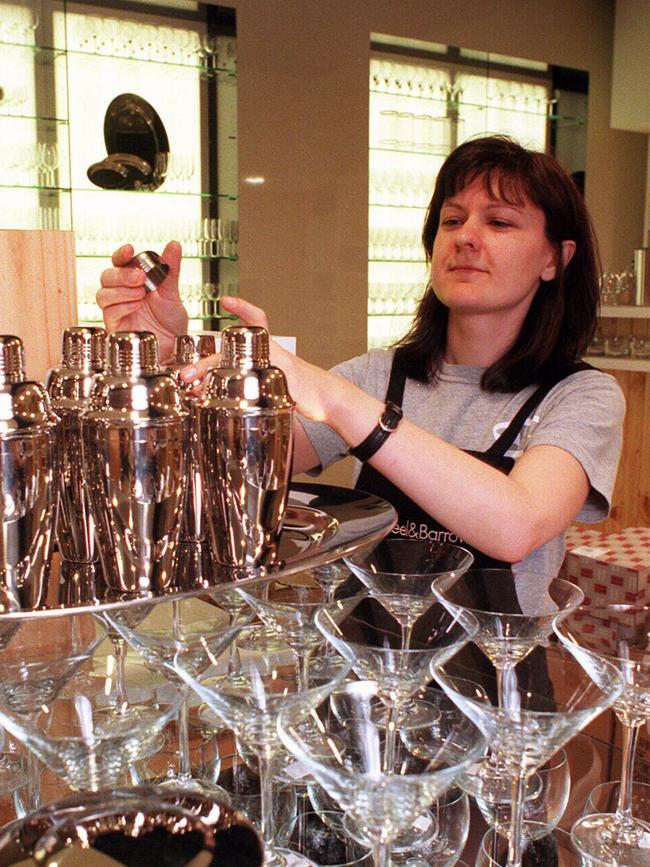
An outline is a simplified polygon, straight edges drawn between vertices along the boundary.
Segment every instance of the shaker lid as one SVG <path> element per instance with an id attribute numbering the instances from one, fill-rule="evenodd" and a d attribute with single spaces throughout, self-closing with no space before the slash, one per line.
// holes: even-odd
<path id="1" fill-rule="evenodd" d="M 188 414 L 184 406 L 181 391 L 173 376 L 160 369 L 158 342 L 154 334 L 146 331 L 123 331 L 110 334 L 108 338 L 108 359 L 105 373 L 97 375 L 85 417 L 125 424 L 157 421 L 162 422 L 184 417 Z"/>
<path id="2" fill-rule="evenodd" d="M 58 422 L 57 416 L 53 413 L 45 386 L 37 381 L 27 381 L 25 375 L 24 352 L 21 338 L 11 335 L 1 335 L 0 340 L 0 436 L 23 435 L 27 433 L 36 433 L 49 429 Z"/>
<path id="3" fill-rule="evenodd" d="M 62 356 L 61 367 L 79 369 L 85 372 L 100 372 L 104 370 L 106 363 L 107 331 L 101 327 L 72 326 L 64 329 L 62 341 Z"/>
<path id="4" fill-rule="evenodd" d="M 228 368 L 237 368 L 268 367 L 270 363 L 270 354 L 269 335 L 267 330 L 260 326 L 232 326 L 222 331 L 221 354 L 221 367 Z"/>

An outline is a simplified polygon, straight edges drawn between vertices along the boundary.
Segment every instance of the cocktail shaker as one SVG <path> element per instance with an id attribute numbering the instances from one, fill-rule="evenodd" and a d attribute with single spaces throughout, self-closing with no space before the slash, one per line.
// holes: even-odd
<path id="1" fill-rule="evenodd" d="M 189 412 L 187 487 L 181 522 L 180 541 L 185 542 L 198 542 L 203 543 L 208 541 L 207 525 L 203 500 L 203 485 L 198 458 L 198 421 L 197 406 L 200 399 L 193 387 L 193 383 L 188 383 L 180 378 L 180 371 L 187 366 L 217 353 L 215 336 L 211 334 L 186 334 L 176 336 L 174 358 L 164 365 L 164 370 L 175 377 L 182 392 Z"/>
<path id="2" fill-rule="evenodd" d="M 284 372 L 270 364 L 268 332 L 260 327 L 234 326 L 222 332 L 221 363 L 206 377 L 205 398 L 199 406 L 199 460 L 206 493 L 210 531 L 214 554 L 220 563 L 232 567 L 257 568 L 271 565 L 277 560 L 277 548 L 288 495 L 293 443 L 293 401 L 290 397 Z"/>
<path id="3" fill-rule="evenodd" d="M 57 444 L 59 421 L 53 410 L 44 384 L 26 379 L 22 341 L 17 336 L 0 335 L 0 483 L 2 534 L 0 541 L 0 610 L 30 610 L 38 608 L 46 601 L 53 537 L 56 522 L 58 461 Z"/>
<path id="4" fill-rule="evenodd" d="M 52 405 L 61 421 L 60 452 L 59 504 L 56 535 L 62 559 L 68 563 L 87 564 L 95 562 L 98 557 L 95 541 L 95 526 L 91 511 L 87 485 L 82 470 L 81 413 L 87 408 L 96 374 L 102 372 L 105 366 L 107 334 L 105 329 L 97 327 L 70 327 L 65 329 L 62 340 L 62 357 L 60 366 L 50 371 L 46 382 Z"/>
<path id="5" fill-rule="evenodd" d="M 124 332 L 109 334 L 106 373 L 96 375 L 88 407 L 82 415 L 83 467 L 89 490 L 104 578 L 111 590 L 121 594 L 141 594 L 163 591 L 174 584 L 180 515 L 185 491 L 187 413 L 180 390 L 173 377 L 160 369 L 157 339 L 150 332 Z"/>

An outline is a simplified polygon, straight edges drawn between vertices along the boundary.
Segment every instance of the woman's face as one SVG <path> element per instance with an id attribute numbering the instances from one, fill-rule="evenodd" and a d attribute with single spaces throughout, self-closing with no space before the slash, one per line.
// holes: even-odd
<path id="1" fill-rule="evenodd" d="M 431 283 L 438 298 L 453 312 L 472 314 L 503 314 L 515 324 L 523 321 L 540 282 L 552 279 L 556 272 L 556 254 L 545 234 L 545 216 L 543 211 L 526 198 L 516 205 L 499 198 L 498 183 L 493 183 L 494 198 L 487 193 L 484 177 L 479 177 L 444 203 L 433 247 L 431 262 Z"/>

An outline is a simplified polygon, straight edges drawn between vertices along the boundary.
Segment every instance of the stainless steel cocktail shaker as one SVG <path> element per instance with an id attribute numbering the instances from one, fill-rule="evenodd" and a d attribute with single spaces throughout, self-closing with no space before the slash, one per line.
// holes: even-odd
<path id="1" fill-rule="evenodd" d="M 42 383 L 26 380 L 22 342 L 17 336 L 0 336 L 0 483 L 2 534 L 0 541 L 0 610 L 33 610 L 46 601 L 52 544 L 56 518 L 57 492 L 55 481 L 58 475 L 57 454 L 58 419 L 52 410 L 46 388 Z"/>
<path id="2" fill-rule="evenodd" d="M 236 326 L 227 329 L 222 333 L 221 364 L 207 375 L 204 401 L 199 406 L 199 459 L 207 496 L 210 531 L 214 552 L 219 562 L 227 566 L 253 568 L 270 565 L 277 559 L 277 547 L 288 494 L 293 442 L 293 401 L 289 394 L 284 373 L 269 363 L 269 335 L 264 328 Z"/>
<path id="3" fill-rule="evenodd" d="M 61 420 L 60 451 L 59 506 L 56 535 L 62 559 L 68 563 L 87 564 L 95 562 L 98 557 L 95 540 L 95 526 L 91 511 L 87 485 L 82 470 L 81 414 L 87 408 L 96 374 L 103 371 L 105 366 L 107 334 L 105 329 L 97 327 L 69 327 L 63 332 L 61 365 L 49 372 L 47 386 L 53 408 Z"/>
<path id="4" fill-rule="evenodd" d="M 117 332 L 109 336 L 106 373 L 96 376 L 88 407 L 82 417 L 84 473 L 89 487 L 104 578 L 111 590 L 127 594 L 161 592 L 174 584 L 180 515 L 185 489 L 187 415 L 179 388 L 172 376 L 160 370 L 156 337 L 148 332 Z"/>
<path id="5" fill-rule="evenodd" d="M 204 543 L 208 541 L 207 524 L 204 505 L 203 484 L 198 458 L 198 423 L 197 406 L 200 399 L 194 390 L 192 383 L 188 383 L 180 378 L 180 371 L 187 366 L 216 353 L 216 343 L 215 336 L 210 334 L 186 334 L 176 336 L 174 358 L 164 365 L 164 370 L 175 377 L 180 387 L 190 414 L 189 418 L 187 484 L 186 496 L 182 514 L 180 537 L 181 541 Z"/>

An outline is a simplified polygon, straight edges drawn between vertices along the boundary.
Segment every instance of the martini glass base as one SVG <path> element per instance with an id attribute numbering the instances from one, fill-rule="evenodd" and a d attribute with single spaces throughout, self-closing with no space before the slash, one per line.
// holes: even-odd
<path id="1" fill-rule="evenodd" d="M 625 867 L 647 867 L 650 855 L 650 824 L 634 817 L 622 822 L 614 813 L 588 815 L 577 821 L 571 829 L 572 838 L 580 853 L 588 859 L 592 859 L 625 865 Z"/>
<path id="2" fill-rule="evenodd" d="M 438 832 L 438 824 L 436 818 L 429 810 L 425 810 L 412 824 L 397 835 L 390 844 L 391 853 L 398 854 L 411 853 L 428 845 L 435 837 Z M 355 841 L 368 849 L 372 849 L 372 841 L 347 812 L 343 820 L 343 827 L 346 833 Z"/>

